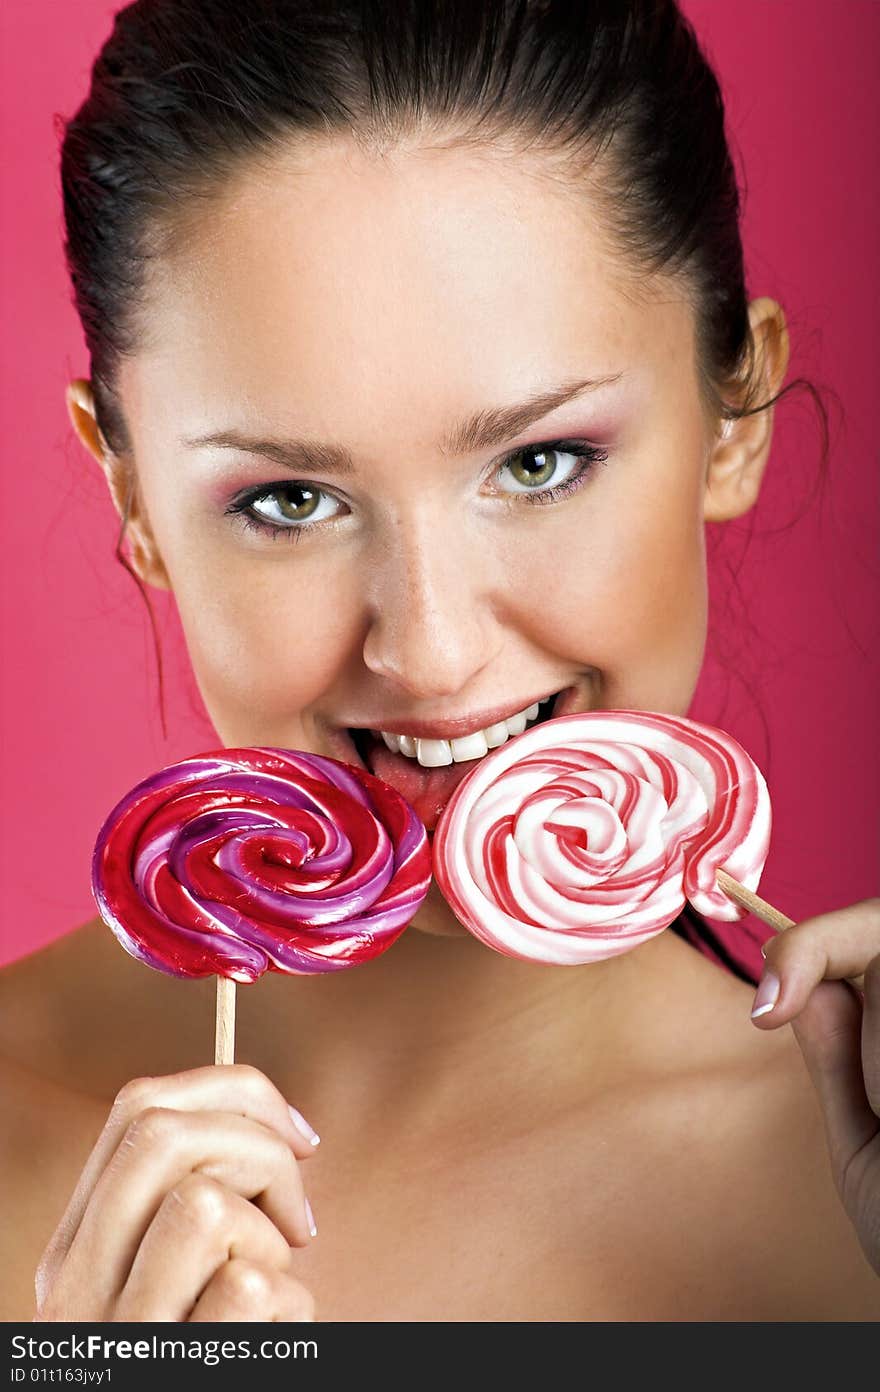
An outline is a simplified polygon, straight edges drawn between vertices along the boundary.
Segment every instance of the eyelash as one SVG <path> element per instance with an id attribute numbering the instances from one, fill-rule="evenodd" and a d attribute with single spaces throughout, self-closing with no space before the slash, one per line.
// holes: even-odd
<path id="1" fill-rule="evenodd" d="M 556 440 L 541 443 L 515 451 L 500 463 L 499 468 L 504 468 L 522 455 L 538 455 L 546 452 L 572 455 L 583 460 L 582 466 L 560 484 L 540 490 L 519 492 L 505 495 L 509 504 L 516 505 L 520 500 L 539 505 L 554 503 L 578 491 L 597 465 L 607 461 L 607 452 L 584 441 L 568 440 Z M 290 541 L 297 541 L 303 533 L 334 519 L 323 519 L 314 524 L 306 521 L 285 526 L 276 525 L 258 517 L 249 511 L 254 503 L 270 497 L 275 493 L 305 485 L 323 493 L 328 492 L 304 479 L 251 489 L 236 499 L 225 509 L 226 513 L 234 515 L 245 528 L 269 536 L 274 542 L 281 533 Z"/>

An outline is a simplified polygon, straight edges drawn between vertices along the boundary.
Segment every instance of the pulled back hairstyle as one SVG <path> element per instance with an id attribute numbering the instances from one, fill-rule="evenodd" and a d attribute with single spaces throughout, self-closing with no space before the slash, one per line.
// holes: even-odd
<path id="1" fill-rule="evenodd" d="M 168 253 L 235 171 L 297 139 L 347 134 L 368 152 L 405 140 L 450 148 L 494 142 L 547 154 L 547 172 L 578 187 L 592 170 L 591 190 L 609 232 L 636 275 L 676 276 L 694 311 L 699 383 L 707 410 L 719 423 L 771 407 L 781 394 L 757 405 L 740 227 L 740 197 L 727 140 L 720 87 L 675 0 L 245 0 L 136 0 L 115 14 L 113 29 L 93 64 L 89 96 L 60 130 L 65 251 L 75 302 L 88 348 L 97 423 L 109 449 L 132 470 L 116 555 L 146 592 L 121 550 L 134 482 L 132 443 L 117 392 L 119 362 L 145 342 L 149 329 L 145 292 L 150 262 Z M 688 908 L 675 928 L 750 981 L 707 925 Z"/>

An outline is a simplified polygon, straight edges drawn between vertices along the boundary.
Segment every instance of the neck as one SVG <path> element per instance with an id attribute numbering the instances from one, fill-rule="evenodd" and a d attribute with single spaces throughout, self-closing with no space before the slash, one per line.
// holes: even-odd
<path id="1" fill-rule="evenodd" d="M 656 1069 L 665 1049 L 680 1039 L 678 1006 L 694 986 L 694 972 L 717 971 L 674 934 L 664 932 L 632 952 L 580 967 L 557 967 L 525 962 L 493 951 L 468 934 L 448 935 L 425 931 L 413 924 L 385 955 L 353 970 L 295 979 L 273 973 L 239 992 L 238 1054 L 263 1069 L 318 1130 L 349 1126 L 360 1135 L 380 1118 L 382 1133 L 464 1122 L 498 1108 L 507 1116 L 519 1105 L 532 1115 L 548 1096 L 554 1106 L 570 1091 L 582 1100 L 586 1090 L 607 1091 L 625 1071 Z"/>

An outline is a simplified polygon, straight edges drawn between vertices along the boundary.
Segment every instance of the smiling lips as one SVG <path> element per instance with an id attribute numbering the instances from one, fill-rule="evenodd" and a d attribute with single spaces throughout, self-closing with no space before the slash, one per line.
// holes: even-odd
<path id="1" fill-rule="evenodd" d="M 553 694 L 505 717 L 494 720 L 477 729 L 467 720 L 418 724 L 414 721 L 409 729 L 426 732 L 422 734 L 353 729 L 351 734 L 368 770 L 394 788 L 407 799 L 429 832 L 434 830 L 440 814 L 457 786 L 473 767 L 475 761 L 550 715 L 560 693 Z M 443 730 L 448 731 L 449 738 L 438 737 Z M 428 729 L 438 733 L 429 738 Z"/>
<path id="2" fill-rule="evenodd" d="M 554 698 L 550 697 L 542 702 L 535 702 L 511 716 L 459 737 L 450 739 L 430 738 L 416 738 L 411 735 L 384 731 L 369 731 L 374 737 L 377 733 L 389 750 L 415 760 L 425 768 L 434 768 L 480 758 L 492 749 L 504 744 L 509 738 L 517 736 L 547 712 L 540 707 L 547 707 Z"/>

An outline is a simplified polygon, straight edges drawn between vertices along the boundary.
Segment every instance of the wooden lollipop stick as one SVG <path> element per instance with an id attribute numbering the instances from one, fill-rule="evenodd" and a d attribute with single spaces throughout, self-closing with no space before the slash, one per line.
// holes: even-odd
<path id="1" fill-rule="evenodd" d="M 215 1044 L 215 1064 L 234 1064 L 235 1008 L 235 980 L 222 976 L 217 976 Z"/>
<path id="2" fill-rule="evenodd" d="M 719 887 L 727 896 L 778 932 L 794 926 L 795 922 L 741 884 L 720 868 L 716 873 L 716 881 Z M 864 989 L 864 976 L 845 978 L 862 993 Z"/>
<path id="3" fill-rule="evenodd" d="M 717 884 L 729 898 L 754 914 L 759 919 L 778 932 L 794 926 L 794 921 L 789 918 L 734 879 L 724 871 L 719 869 L 716 873 Z"/>

